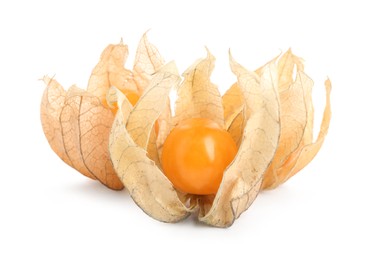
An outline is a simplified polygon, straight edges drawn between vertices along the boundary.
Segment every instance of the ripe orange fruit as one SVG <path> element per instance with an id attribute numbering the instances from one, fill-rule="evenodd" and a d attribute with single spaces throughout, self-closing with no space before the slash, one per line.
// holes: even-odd
<path id="1" fill-rule="evenodd" d="M 218 124 L 209 119 L 201 118 L 193 118 L 181 122 L 171 131 L 164 143 L 161 161 L 164 173 L 178 190 L 186 193 L 203 195 L 214 194 L 216 193 L 221 182 L 224 171 L 234 158 L 237 152 L 236 144 L 228 132 L 220 128 Z"/>

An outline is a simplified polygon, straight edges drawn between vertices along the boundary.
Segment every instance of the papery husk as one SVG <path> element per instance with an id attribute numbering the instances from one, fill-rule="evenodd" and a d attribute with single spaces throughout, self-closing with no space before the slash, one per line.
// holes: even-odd
<path id="1" fill-rule="evenodd" d="M 133 69 L 135 82 L 137 83 L 138 91 L 142 94 L 148 86 L 153 74 L 157 71 L 159 71 L 164 64 L 164 60 L 155 46 L 149 42 L 147 37 L 147 33 L 145 33 L 139 42 L 138 47 L 135 58 L 134 67 Z M 171 116 L 170 99 L 168 98 L 166 102 L 166 106 L 157 119 L 156 127 L 151 131 L 151 135 L 148 144 L 148 154 L 151 159 L 160 167 L 160 158 L 163 144 L 170 130 L 171 120 Z"/>
<path id="2" fill-rule="evenodd" d="M 131 91 L 137 92 L 137 87 L 135 82 L 131 71 L 124 68 L 125 61 L 127 60 L 128 54 L 128 47 L 121 42 L 115 45 L 113 44 L 108 45 L 102 53 L 99 62 L 93 70 L 88 83 L 87 91 L 100 98 L 101 101 L 105 106 L 107 93 L 111 86 L 115 86 L 122 91 L 130 90 Z"/>
<path id="3" fill-rule="evenodd" d="M 240 147 L 240 145 L 242 141 L 243 133 L 245 125 L 244 116 L 244 111 L 242 110 L 235 118 L 230 125 L 229 125 L 227 130 L 235 142 L 237 147 Z"/>
<path id="4" fill-rule="evenodd" d="M 116 175 L 111 164 L 107 147 L 109 134 L 113 119 L 113 115 L 111 111 L 102 104 L 99 98 L 86 91 L 73 86 L 66 93 L 63 89 L 56 81 L 44 76 L 44 80 L 47 85 L 44 96 L 42 100 L 41 117 L 44 132 L 53 150 L 68 164 L 86 176 L 98 180 L 107 186 L 113 189 L 122 189 L 123 186 Z M 56 94 L 60 97 L 57 98 Z"/>
<path id="5" fill-rule="evenodd" d="M 71 157 L 73 157 L 80 160 L 92 175 L 102 183 L 112 189 L 118 190 L 123 188 L 122 184 L 115 173 L 109 157 L 108 144 L 109 133 L 111 128 L 114 117 L 112 111 L 104 106 L 101 102 L 99 98 L 86 91 L 76 88 L 70 88 L 67 97 L 65 104 L 62 110 L 60 118 L 64 136 L 66 148 L 69 153 L 76 151 Z M 67 146 L 68 143 L 72 146 L 70 150 Z"/>
<path id="6" fill-rule="evenodd" d="M 130 114 L 128 118 L 126 127 L 128 131 L 137 145 L 143 148 L 146 148 L 148 143 L 149 137 L 154 123 L 167 105 L 168 97 L 171 88 L 177 85 L 179 81 L 178 73 L 174 63 L 169 63 L 163 67 L 153 76 L 148 88 L 147 88 Z"/>
<path id="7" fill-rule="evenodd" d="M 231 126 L 233 122 L 244 108 L 244 99 L 242 91 L 238 84 L 239 83 L 234 83 L 225 93 L 222 98 L 222 102 L 224 111 L 224 120 L 225 124 L 224 128 L 227 130 Z"/>
<path id="8" fill-rule="evenodd" d="M 320 149 L 328 132 L 330 120 L 331 120 L 331 107 L 330 98 L 331 88 L 331 84 L 330 80 L 325 80 L 326 96 L 326 104 L 324 113 L 320 128 L 320 131 L 316 141 L 312 142 L 313 141 L 308 142 L 308 137 L 304 138 L 300 145 L 284 162 L 276 171 L 277 176 L 277 181 L 271 183 L 270 185 L 262 187 L 268 189 L 277 187 L 281 184 L 285 182 L 301 170 L 312 161 Z"/>
<path id="9" fill-rule="evenodd" d="M 176 125 L 183 120 L 191 118 L 206 118 L 215 121 L 219 126 L 224 127 L 224 114 L 221 96 L 216 85 L 210 81 L 210 76 L 214 67 L 215 59 L 207 48 L 207 57 L 204 59 L 197 60 L 194 64 L 183 73 L 184 80 L 178 89 L 178 96 L 175 108 L 175 116 L 173 119 L 173 124 Z"/>
<path id="10" fill-rule="evenodd" d="M 153 74 L 161 68 L 165 64 L 164 60 L 156 47 L 148 41 L 147 34 L 146 32 L 142 37 L 138 45 L 134 62 L 133 73 L 134 77 L 138 90 L 138 92 L 142 93 L 148 85 L 151 78 Z"/>
<path id="11" fill-rule="evenodd" d="M 331 104 L 330 100 L 331 90 L 331 83 L 329 79 L 325 81 L 326 97 L 326 104 L 325 109 L 320 128 L 320 131 L 316 141 L 313 143 L 307 144 L 302 147 L 297 160 L 292 169 L 286 177 L 285 181 L 287 180 L 303 168 L 312 161 L 315 156 L 319 151 L 321 147 L 328 132 L 330 120 L 331 120 Z"/>
<path id="12" fill-rule="evenodd" d="M 253 202 L 260 190 L 263 175 L 270 163 L 275 153 L 278 142 L 280 130 L 279 119 L 279 105 L 277 87 L 277 71 L 274 63 L 267 64 L 260 78 L 255 72 L 250 72 L 236 62 L 230 56 L 230 62 L 233 73 L 238 77 L 238 84 L 241 90 L 245 101 L 243 113 L 245 124 L 242 140 L 237 154 L 233 161 L 224 172 L 222 182 L 209 210 L 199 215 L 199 220 L 213 226 L 222 227 L 227 227 L 233 224 L 234 220 L 238 218 Z"/>
<path id="13" fill-rule="evenodd" d="M 322 122 L 321 129 L 318 139 L 313 144 L 313 126 L 314 112 L 312 98 L 312 92 L 313 82 L 303 71 L 302 59 L 292 54 L 291 50 L 288 50 L 280 59 L 278 63 L 278 72 L 280 83 L 279 89 L 281 101 L 281 123 L 282 127 L 280 141 L 275 157 L 264 177 L 262 189 L 272 189 L 277 187 L 286 181 L 309 163 L 314 157 L 321 147 L 328 128 L 331 116 L 330 99 L 331 84 L 330 81 L 326 81 L 326 105 L 324 118 Z M 295 66 L 297 71 L 295 81 L 293 78 L 293 73 Z M 304 152 L 309 149 L 314 152 Z"/>
<path id="14" fill-rule="evenodd" d="M 292 84 L 293 80 L 293 74 L 294 68 L 296 65 L 297 71 L 303 71 L 304 69 L 303 60 L 292 53 L 291 49 L 289 49 L 285 54 L 281 56 L 278 62 L 279 92 L 281 92 L 286 89 Z"/>
<path id="15" fill-rule="evenodd" d="M 169 94 L 171 87 L 175 86 L 180 81 L 173 75 L 178 75 L 176 67 L 174 63 L 169 63 L 163 67 L 156 73 L 153 76 L 147 88 L 131 113 L 128 119 L 126 127 L 135 142 L 142 148 L 147 149 L 148 155 L 156 164 L 157 166 L 161 167 L 160 162 L 160 158 L 158 142 L 164 138 L 163 133 L 164 134 L 163 130 L 157 134 L 154 126 L 157 121 L 162 124 L 165 120 L 169 124 L 171 116 Z M 156 108 L 162 107 L 161 111 Z M 156 117 L 156 121 L 152 121 L 152 120 Z M 144 133 L 150 134 L 146 136 Z M 152 124 L 149 123 L 151 120 Z"/>
<path id="16" fill-rule="evenodd" d="M 286 89 L 280 93 L 281 128 L 281 134 L 278 147 L 272 163 L 264 179 L 263 187 L 266 187 L 269 182 L 274 183 L 278 182 L 278 174 L 276 170 L 282 165 L 287 157 L 299 147 L 305 131 L 307 122 L 307 109 L 306 100 L 304 99 L 304 95 L 310 88 L 310 82 L 304 73 L 299 72 L 294 83 Z"/>
<path id="17" fill-rule="evenodd" d="M 236 82 L 226 91 L 222 98 L 222 101 L 224 110 L 224 114 L 225 128 L 230 134 L 234 140 L 238 148 L 240 145 L 245 125 L 244 122 L 243 112 L 244 104 L 244 100 L 243 95 L 241 90 Z M 254 71 L 260 77 L 263 73 L 265 68 L 272 63 L 276 63 L 279 56 L 275 57 L 268 62 Z"/>
<path id="18" fill-rule="evenodd" d="M 55 130 L 52 135 L 48 127 L 43 127 L 47 139 L 53 150 L 58 150 L 57 155 L 71 166 L 84 175 L 93 179 L 96 179 L 109 188 L 116 190 L 122 189 L 123 185 L 120 181 L 115 173 L 109 158 L 108 143 L 110 129 L 113 122 L 114 117 L 106 101 L 107 92 L 111 84 L 117 84 L 124 88 L 129 72 L 123 67 L 124 61 L 127 57 L 127 46 L 122 43 L 115 45 L 109 45 L 103 52 L 100 60 L 93 70 L 88 83 L 87 91 L 78 88 L 74 86 L 70 88 L 67 92 L 54 80 L 45 77 L 44 80 L 47 86 L 42 100 L 41 113 L 42 126 L 52 125 Z M 59 99 L 50 95 L 60 94 Z"/>
<path id="19" fill-rule="evenodd" d="M 109 188 L 118 190 L 123 188 L 123 184 L 115 173 L 109 158 L 108 143 L 110 129 L 114 118 L 113 112 L 116 108 L 117 102 L 112 100 L 114 95 L 109 90 L 113 86 L 123 92 L 132 91 L 140 93 L 146 89 L 152 74 L 163 64 L 163 60 L 154 46 L 148 42 L 145 33 L 139 43 L 134 66 L 134 73 L 123 67 L 128 55 L 128 47 L 121 42 L 115 45 L 108 45 L 102 53 L 99 61 L 93 70 L 88 83 L 87 92 L 74 86 L 67 91 L 55 80 L 45 76 L 43 80 L 47 86 L 42 99 L 41 108 L 41 119 L 44 132 L 51 147 L 63 161 L 87 177 L 98 180 Z M 148 149 L 153 159 L 157 162 L 158 153 L 156 143 L 157 137 L 154 133 Z M 164 115 L 170 114 L 170 108 L 163 110 Z"/>
<path id="20" fill-rule="evenodd" d="M 107 46 L 101 55 L 100 60 L 93 70 L 89 80 L 87 90 L 101 99 L 104 105 L 106 104 L 107 93 L 110 87 L 114 86 L 123 92 L 130 91 L 136 92 L 140 94 L 146 89 L 153 73 L 162 67 L 164 61 L 156 47 L 149 42 L 145 33 L 139 42 L 134 62 L 133 71 L 126 69 L 124 66 L 128 56 L 128 47 L 121 42 L 115 45 L 111 44 Z"/>
<path id="21" fill-rule="evenodd" d="M 225 128 L 229 133 L 235 142 L 237 147 L 239 147 L 241 142 L 245 123 L 243 115 L 244 102 L 244 98 L 241 90 L 237 83 L 234 83 L 226 92 L 223 96 L 222 100 L 224 111 L 224 116 Z"/>
<path id="22" fill-rule="evenodd" d="M 127 188 L 131 196 L 140 208 L 146 213 L 156 219 L 165 222 L 176 222 L 188 216 L 189 212 L 185 205 L 179 199 L 178 194 L 170 182 L 156 165 L 154 161 L 149 158 L 146 151 L 147 143 L 151 134 L 152 126 L 165 107 L 168 99 L 168 93 L 173 86 L 177 85 L 179 81 L 179 77 L 173 64 L 168 64 L 155 74 L 147 90 L 134 108 L 130 114 L 128 111 L 129 104 L 125 98 L 119 99 L 120 109 L 116 116 L 111 132 L 109 148 L 113 165 L 120 179 Z"/>
<path id="23" fill-rule="evenodd" d="M 65 103 L 66 97 L 66 92 L 64 89 L 55 79 L 44 76 L 43 80 L 47 87 L 46 88 L 43 95 L 40 109 L 41 113 L 41 119 L 43 130 L 48 141 L 53 151 L 67 164 L 74 168 L 74 164 L 72 160 L 66 151 L 64 141 L 60 119 L 61 112 Z M 86 176 L 95 179 L 95 177 L 83 166 L 81 173 Z"/>

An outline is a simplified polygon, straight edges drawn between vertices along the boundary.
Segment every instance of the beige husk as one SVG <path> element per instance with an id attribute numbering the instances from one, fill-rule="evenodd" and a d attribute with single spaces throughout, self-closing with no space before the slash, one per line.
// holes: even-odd
<path id="1" fill-rule="evenodd" d="M 133 70 L 134 78 L 138 88 L 140 92 L 143 92 L 146 87 L 147 87 L 153 73 L 154 73 L 164 65 L 164 60 L 155 46 L 149 42 L 146 33 L 145 33 L 139 42 L 138 47 L 135 58 Z"/>
<path id="2" fill-rule="evenodd" d="M 131 112 L 128 112 L 130 105 L 126 99 L 122 98 L 123 102 L 119 101 L 119 110 L 116 116 L 111 132 L 109 149 L 114 167 L 120 179 L 127 188 L 131 196 L 138 205 L 148 214 L 156 219 L 166 222 L 176 222 L 186 217 L 189 213 L 184 204 L 178 199 L 178 195 L 170 182 L 152 160 L 148 158 L 146 150 L 147 144 L 151 131 L 149 125 L 153 125 L 159 115 L 165 107 L 168 95 L 157 95 L 161 92 L 166 93 L 179 82 L 179 76 L 173 63 L 165 65 L 160 71 L 156 73 L 148 89 Z M 156 101 L 159 105 L 154 105 Z"/>
<path id="3" fill-rule="evenodd" d="M 314 114 L 312 98 L 312 93 L 313 81 L 304 73 L 303 68 L 302 60 L 298 57 L 292 54 L 291 50 L 288 50 L 280 59 L 278 63 L 278 70 L 280 101 L 281 106 L 280 111 L 281 132 L 279 145 L 272 163 L 266 173 L 263 180 L 262 189 L 270 189 L 275 188 L 286 181 L 293 176 L 310 162 L 317 153 L 322 145 L 328 130 L 331 116 L 330 99 L 331 84 L 329 80 L 325 81 L 326 89 L 326 105 L 319 135 L 316 141 L 313 144 L 313 124 Z M 296 66 L 296 80 L 293 79 L 293 73 Z"/>
<path id="4" fill-rule="evenodd" d="M 41 121 L 45 135 L 52 149 L 63 161 L 87 177 L 98 180 L 111 189 L 122 189 L 123 185 L 114 170 L 109 157 L 108 144 L 110 129 L 113 123 L 114 116 L 112 112 L 114 101 L 109 101 L 116 98 L 109 90 L 113 86 L 123 91 L 135 91 L 140 94 L 147 88 L 152 74 L 162 66 L 163 60 L 155 47 L 148 42 L 145 33 L 139 43 L 134 64 L 134 73 L 123 67 L 128 55 L 128 47 L 121 42 L 115 45 L 111 44 L 102 52 L 99 63 L 94 68 L 88 82 L 87 91 L 73 86 L 67 92 L 55 79 L 47 77 L 42 78 L 46 86 L 41 104 Z M 155 139 L 152 144 L 148 149 L 157 155 Z M 170 114 L 170 109 L 165 109 L 162 113 L 166 115 Z"/>
<path id="5" fill-rule="evenodd" d="M 231 58 L 230 62 L 232 71 L 238 78 L 238 84 L 243 93 L 244 101 L 244 117 L 245 127 L 240 147 L 236 156 L 225 172 L 219 189 L 215 197 L 210 210 L 205 215 L 199 214 L 199 220 L 213 226 L 224 227 L 230 226 L 236 218 L 250 206 L 260 190 L 262 177 L 272 159 L 278 143 L 280 127 L 279 122 L 279 108 L 278 95 L 276 90 L 277 86 L 277 75 L 275 64 L 271 63 L 264 68 L 263 74 L 259 78 L 254 72 L 249 72 Z"/>
<path id="6" fill-rule="evenodd" d="M 111 110 L 104 106 L 101 102 L 99 98 L 86 91 L 73 86 L 66 93 L 63 89 L 55 80 L 44 76 L 44 81 L 47 86 L 42 102 L 41 111 L 41 119 L 44 132 L 52 148 L 60 158 L 72 167 L 86 176 L 98 180 L 107 186 L 113 189 L 122 189 L 123 185 L 119 180 L 111 164 L 107 147 L 110 129 L 114 118 Z"/>
<path id="7" fill-rule="evenodd" d="M 234 83 L 226 92 L 223 96 L 222 99 L 224 114 L 225 129 L 229 129 L 230 127 L 242 111 L 244 106 L 244 99 L 242 91 L 238 84 L 239 83 Z"/>
<path id="8" fill-rule="evenodd" d="M 215 59 L 207 49 L 207 57 L 197 61 L 183 73 L 184 80 L 178 89 L 178 98 L 176 102 L 175 110 L 174 125 L 185 119 L 192 118 L 205 118 L 213 120 L 222 127 L 224 127 L 224 114 L 223 110 L 222 99 L 218 90 L 217 86 L 210 82 L 210 76 L 213 70 Z"/>

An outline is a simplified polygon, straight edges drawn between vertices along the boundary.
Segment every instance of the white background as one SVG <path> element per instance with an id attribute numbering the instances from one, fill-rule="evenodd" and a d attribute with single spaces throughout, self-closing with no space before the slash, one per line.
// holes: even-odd
<path id="1" fill-rule="evenodd" d="M 0 259 L 137 259 L 142 256 L 178 259 L 215 259 L 219 257 L 232 259 L 374 259 L 373 190 L 374 131 L 373 124 L 373 74 L 374 42 L 372 37 L 374 20 L 370 1 L 258 1 L 125 1 L 104 1 L 99 4 L 86 1 L 0 1 L 0 111 L 1 115 L 0 142 Z M 121 37 L 129 45 L 130 57 L 126 67 L 131 68 L 135 49 L 142 34 L 149 29 L 149 38 L 159 49 L 166 60 L 175 60 L 181 73 L 196 59 L 205 56 L 204 46 L 208 46 L 217 59 L 213 80 L 223 91 L 235 80 L 228 67 L 228 51 L 230 47 L 235 58 L 250 69 L 254 69 L 290 47 L 306 61 L 306 71 L 315 81 L 314 96 L 317 114 L 322 112 L 324 104 L 324 91 L 323 82 L 328 75 L 333 84 L 332 100 L 333 116 L 329 134 L 321 151 L 312 163 L 298 175 L 276 190 L 261 193 L 252 206 L 229 229 L 217 229 L 198 224 L 192 218 L 177 224 L 160 223 L 147 216 L 134 203 L 126 191 L 115 192 L 85 178 L 64 164 L 51 150 L 42 131 L 39 116 L 39 106 L 44 86 L 38 79 L 47 74 L 56 78 L 66 87 L 75 84 L 85 89 L 89 75 L 106 44 L 119 42 Z"/>

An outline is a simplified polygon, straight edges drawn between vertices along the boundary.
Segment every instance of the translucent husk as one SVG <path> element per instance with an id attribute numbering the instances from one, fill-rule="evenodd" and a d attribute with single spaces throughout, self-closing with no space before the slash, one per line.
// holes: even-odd
<path id="1" fill-rule="evenodd" d="M 280 59 L 278 63 L 278 69 L 280 101 L 280 113 L 281 133 L 278 148 L 272 163 L 265 174 L 262 189 L 270 189 L 275 188 L 286 181 L 293 176 L 303 168 L 315 157 L 322 145 L 325 137 L 328 131 L 331 115 L 330 95 L 331 89 L 331 84 L 330 80 L 326 80 L 325 84 L 326 92 L 326 104 L 319 134 L 317 139 L 313 142 L 313 128 L 314 112 L 312 98 L 312 92 L 313 82 L 304 72 L 304 67 L 300 58 L 292 54 L 291 50 L 288 50 Z M 293 80 L 293 72 L 296 67 L 296 78 Z"/>
<path id="2" fill-rule="evenodd" d="M 109 188 L 117 190 L 122 189 L 123 185 L 115 172 L 109 157 L 108 144 L 110 130 L 114 119 L 112 103 L 109 102 L 110 96 L 109 88 L 113 86 L 124 92 L 129 91 L 134 91 L 140 94 L 147 88 L 152 74 L 162 66 L 163 60 L 155 47 L 149 43 L 145 33 L 138 45 L 133 71 L 126 69 L 124 65 L 128 55 L 128 47 L 122 43 L 107 46 L 101 55 L 100 60 L 93 70 L 88 82 L 87 91 L 74 86 L 67 91 L 54 79 L 46 76 L 42 79 L 46 85 L 41 104 L 41 121 L 45 135 L 51 147 L 63 161 L 87 177 L 98 180 Z M 170 114 L 170 111 L 163 111 L 163 114 Z"/>

